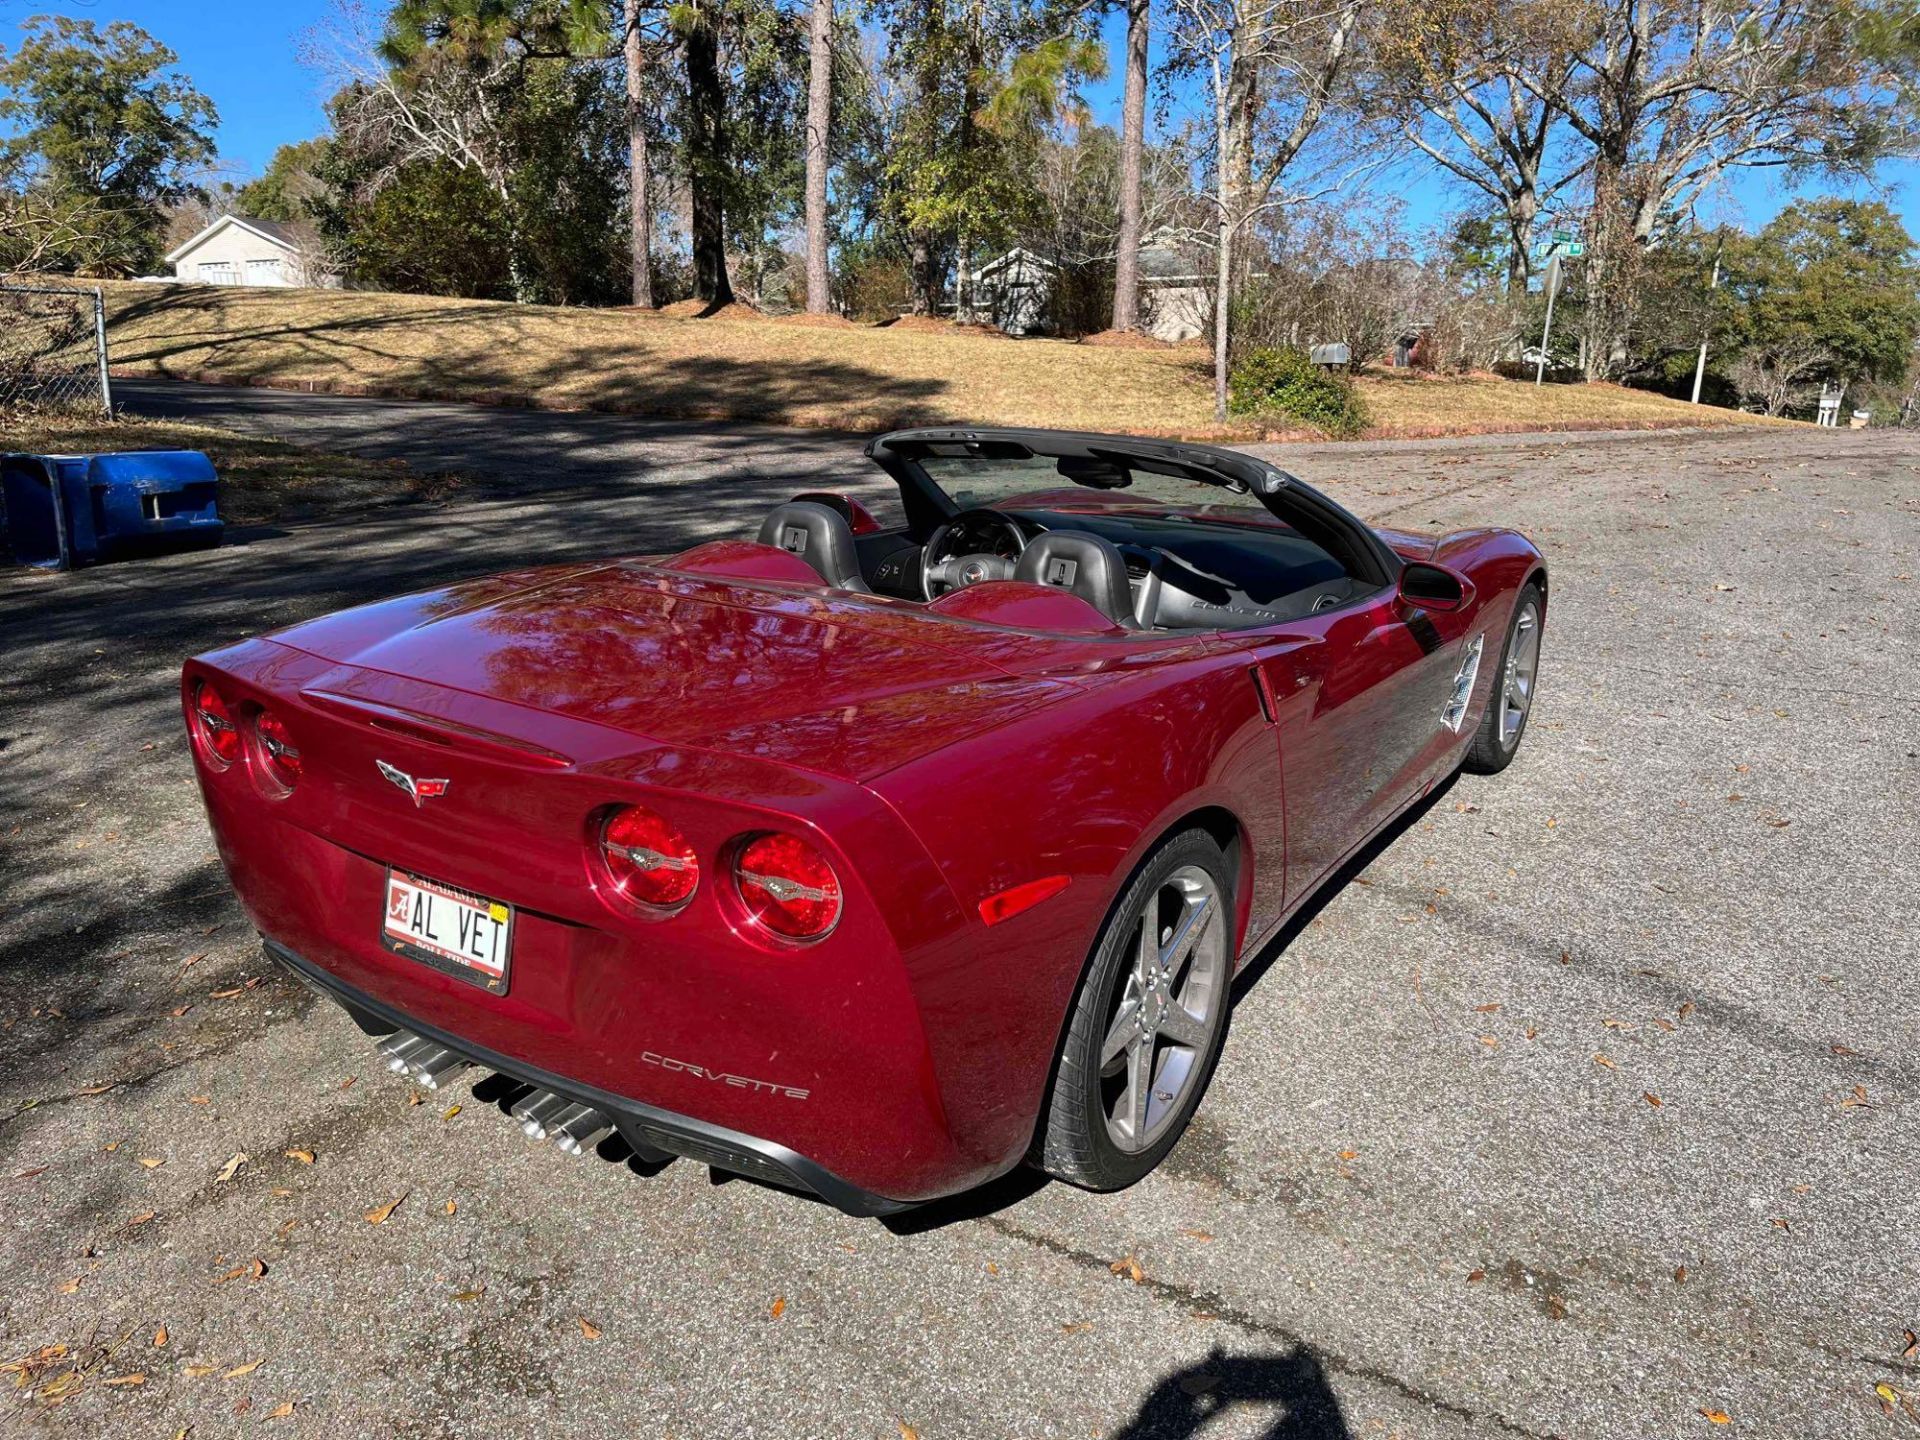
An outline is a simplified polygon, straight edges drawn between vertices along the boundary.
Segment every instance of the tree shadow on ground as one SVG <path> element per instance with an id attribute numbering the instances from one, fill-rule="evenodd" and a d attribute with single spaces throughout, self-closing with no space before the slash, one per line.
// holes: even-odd
<path id="1" fill-rule="evenodd" d="M 1189 1440 L 1200 1435 L 1219 1418 L 1247 1408 L 1283 1410 L 1268 1427 L 1259 1432 L 1259 1440 L 1353 1440 L 1321 1360 L 1306 1346 L 1298 1343 L 1290 1351 L 1231 1356 L 1216 1346 L 1203 1360 L 1167 1375 L 1143 1398 L 1134 1417 L 1108 1440 Z"/>

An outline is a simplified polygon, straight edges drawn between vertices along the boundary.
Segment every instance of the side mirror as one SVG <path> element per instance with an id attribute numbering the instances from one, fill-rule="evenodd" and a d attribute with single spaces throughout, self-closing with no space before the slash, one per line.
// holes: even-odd
<path id="1" fill-rule="evenodd" d="M 1429 611 L 1448 612 L 1460 609 L 1470 602 L 1475 592 L 1472 582 L 1458 572 L 1440 565 L 1423 562 L 1408 562 L 1403 566 L 1398 583 L 1398 595 L 1409 606 Z"/>

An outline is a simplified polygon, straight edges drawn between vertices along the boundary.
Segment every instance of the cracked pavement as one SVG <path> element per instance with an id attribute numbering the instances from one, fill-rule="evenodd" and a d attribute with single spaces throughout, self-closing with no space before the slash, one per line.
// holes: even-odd
<path id="1" fill-rule="evenodd" d="M 1920 1434 L 1920 1294 L 1920 1144 L 1914 1137 L 1920 717 L 1914 569 L 1920 568 L 1920 436 L 1804 429 L 1273 447 L 1271 453 L 1369 518 L 1420 531 L 1506 523 L 1533 535 L 1554 567 L 1537 710 L 1521 757 L 1501 777 L 1461 777 L 1388 839 L 1243 979 L 1226 1052 L 1197 1121 L 1161 1171 L 1128 1192 L 1099 1197 L 1023 1175 L 883 1225 L 680 1161 L 653 1175 L 531 1144 L 468 1082 L 431 1097 L 386 1074 L 348 1019 L 266 965 L 210 851 L 177 712 L 177 666 L 187 654 L 350 602 L 530 561 L 661 550 L 752 530 L 766 507 L 829 476 L 872 486 L 847 436 L 151 385 L 128 386 L 137 406 L 482 476 L 457 502 L 235 534 L 223 550 L 55 576 L 0 571 L 0 1364 L 2 1430 L 68 1436 L 759 1436 L 1452 1437 L 1843 1436 Z"/>

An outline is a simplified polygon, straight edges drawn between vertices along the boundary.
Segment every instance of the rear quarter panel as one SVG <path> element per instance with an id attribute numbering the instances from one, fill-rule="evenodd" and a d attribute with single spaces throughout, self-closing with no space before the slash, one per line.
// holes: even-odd
<path id="1" fill-rule="evenodd" d="M 918 835 L 960 901 L 960 928 L 908 959 L 950 1119 L 966 1146 L 1010 1162 L 1026 1149 L 1070 1001 L 1110 908 L 1139 863 L 1161 837 L 1201 810 L 1226 811 L 1237 829 L 1236 942 L 1282 903 L 1284 806 L 1278 745 L 1244 661 L 1211 652 L 1174 661 L 1140 664 L 1119 657 L 1082 671 L 1068 696 L 1037 713 L 957 744 L 870 782 Z M 978 902 L 1009 887 L 1056 874 L 1072 879 L 1060 894 L 994 927 L 979 919 Z"/>

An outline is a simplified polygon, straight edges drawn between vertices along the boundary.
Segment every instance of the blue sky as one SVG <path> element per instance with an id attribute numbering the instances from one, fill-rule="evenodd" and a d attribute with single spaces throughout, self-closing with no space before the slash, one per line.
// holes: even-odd
<path id="1" fill-rule="evenodd" d="M 218 139 L 222 157 L 239 181 L 260 172 L 278 145 L 317 134 L 323 126 L 319 80 L 297 62 L 300 36 L 324 17 L 329 0 L 269 0 L 227 4 L 227 0 L 0 0 L 0 45 L 16 43 L 21 20 L 34 13 L 55 12 L 105 21 L 129 19 L 177 51 L 184 71 L 214 100 L 221 117 Z M 1793 197 L 1763 172 L 1741 177 L 1712 199 L 1702 218 L 1754 226 L 1764 223 Z M 1429 173 L 1414 171 L 1393 181 L 1408 202 L 1409 222 L 1420 228 L 1461 205 L 1462 196 Z M 1916 235 L 1920 235 L 1920 167 L 1904 162 L 1882 171 L 1886 197 Z M 1090 91 L 1099 119 L 1117 121 L 1117 78 Z M 1123 24 L 1116 15 L 1107 28 L 1116 59 Z"/>

